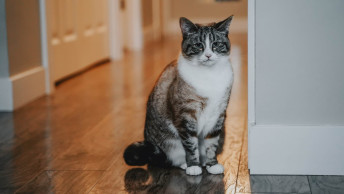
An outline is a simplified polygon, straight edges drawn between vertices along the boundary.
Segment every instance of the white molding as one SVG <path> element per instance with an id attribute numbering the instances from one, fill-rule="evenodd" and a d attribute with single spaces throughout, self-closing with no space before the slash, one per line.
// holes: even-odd
<path id="1" fill-rule="evenodd" d="M 43 67 L 39 66 L 15 75 L 8 78 L 0 78 L 0 90 L 4 95 L 0 95 L 0 111 L 12 111 L 39 97 L 45 94 L 45 71 Z"/>
<path id="2" fill-rule="evenodd" d="M 344 126 L 282 126 L 260 125 L 251 126 L 251 130 L 249 136 L 251 141 L 250 146 L 249 159 L 250 157 L 250 174 L 282 174 L 305 175 L 344 175 L 344 146 L 343 142 L 344 134 Z"/>
<path id="3" fill-rule="evenodd" d="M 126 0 L 126 3 L 125 20 L 127 24 L 126 26 L 127 28 L 126 32 L 127 32 L 126 48 L 130 50 L 137 51 L 141 50 L 143 47 L 143 33 L 142 24 L 141 19 L 142 21 L 141 10 L 141 1 L 137 0 Z"/>
<path id="4" fill-rule="evenodd" d="M 251 146 L 250 132 L 252 127 L 255 125 L 255 71 L 255 4 L 255 0 L 248 0 L 248 122 L 248 154 L 248 166 L 249 170 L 251 168 L 251 164 L 250 153 L 252 151 Z"/>
<path id="5" fill-rule="evenodd" d="M 120 17 L 121 17 L 120 13 L 119 0 L 108 0 L 109 14 L 109 38 L 110 56 L 111 60 L 120 60 L 123 56 L 123 43 L 121 29 L 120 29 L 122 25 Z"/>
<path id="6" fill-rule="evenodd" d="M 45 94 L 45 71 L 43 67 L 39 66 L 40 67 L 33 68 L 29 70 L 15 75 L 16 76 L 11 76 L 10 78 L 12 82 L 13 91 L 13 109 L 16 109 L 33 100 Z"/>
<path id="7" fill-rule="evenodd" d="M 248 108 L 248 119 L 249 125 L 254 125 L 255 123 L 255 51 L 255 0 L 249 0 L 248 3 Z"/>
<path id="8" fill-rule="evenodd" d="M 180 35 L 181 33 L 179 26 L 179 19 L 175 18 L 172 19 L 166 20 L 165 19 L 164 31 L 164 35 L 171 36 L 176 35 Z M 237 17 L 237 18 L 234 17 L 232 24 L 231 22 L 230 33 L 228 34 L 239 33 L 246 33 L 247 31 L 247 19 L 245 18 L 241 18 Z M 192 22 L 203 24 L 211 23 L 215 21 L 220 21 L 226 18 L 192 18 Z"/>
<path id="9" fill-rule="evenodd" d="M 48 43 L 47 22 L 46 7 L 45 0 L 39 0 L 39 7 L 40 21 L 41 49 L 41 56 L 42 66 L 44 67 L 45 71 L 45 88 L 46 94 L 51 94 L 53 93 L 55 89 L 55 85 L 51 75 L 49 59 L 49 50 Z"/>

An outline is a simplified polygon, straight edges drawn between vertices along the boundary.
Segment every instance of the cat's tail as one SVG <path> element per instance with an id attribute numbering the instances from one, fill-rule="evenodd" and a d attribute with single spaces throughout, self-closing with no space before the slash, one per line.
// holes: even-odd
<path id="1" fill-rule="evenodd" d="M 146 164 L 150 164 L 158 166 L 164 166 L 168 165 L 167 159 L 166 156 L 161 150 L 150 143 L 146 141 L 141 141 L 143 142 L 135 142 L 128 146 L 125 150 L 123 156 L 125 161 L 128 165 L 135 166 L 141 166 Z"/>

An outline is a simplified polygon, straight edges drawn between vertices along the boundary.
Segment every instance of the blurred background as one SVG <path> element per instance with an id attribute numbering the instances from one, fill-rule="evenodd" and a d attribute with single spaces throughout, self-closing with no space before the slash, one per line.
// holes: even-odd
<path id="1" fill-rule="evenodd" d="M 226 193 L 344 193 L 344 176 L 319 176 L 324 175 L 344 175 L 344 150 L 344 83 L 343 78 L 344 22 L 344 1 L 339 0 L 161 0 L 0 0 L 0 193 Z M 212 175 L 205 173 L 196 177 L 185 176 L 184 172 L 178 169 L 166 169 L 143 166 L 139 168 L 126 165 L 122 157 L 123 151 L 131 142 L 143 140 L 143 134 L 147 98 L 163 68 L 179 56 L 181 40 L 179 17 L 186 17 L 196 23 L 207 23 L 220 21 L 233 14 L 234 18 L 230 27 L 231 52 L 230 56 L 235 76 L 226 121 L 226 136 L 224 150 L 217 160 L 226 167 L 223 175 Z"/>
<path id="2" fill-rule="evenodd" d="M 247 0 L 131 0 L 19 0 L 0 0 L 1 25 L 0 42 L 1 50 L 0 75 L 1 81 L 0 110 L 9 111 L 16 109 L 45 94 L 53 94 L 56 84 L 93 66 L 110 60 L 114 61 L 122 59 L 124 51 L 141 51 L 147 43 L 165 40 L 173 36 L 180 38 L 179 17 L 186 17 L 197 23 L 208 23 L 222 20 L 233 14 L 235 15 L 231 28 L 231 33 L 247 33 Z"/>
<path id="3" fill-rule="evenodd" d="M 247 164 L 247 148 L 242 147 L 247 143 L 247 8 L 247 0 L 230 0 L 226 1 L 206 0 L 0 0 L 0 193 L 151 193 L 205 193 L 209 191 L 222 194 L 228 189 L 234 192 L 236 187 L 249 190 L 249 184 Z M 185 176 L 184 172 L 178 169 L 165 169 L 144 167 L 140 168 L 127 166 L 122 158 L 123 150 L 132 142 L 143 140 L 143 133 L 147 98 L 161 72 L 172 61 L 177 59 L 181 46 L 180 17 L 186 17 L 196 23 L 206 23 L 224 20 L 234 13 L 234 18 L 230 26 L 231 56 L 235 78 L 228 115 L 226 148 L 219 160 L 226 168 L 225 175 L 196 177 Z M 239 164 L 243 166 L 238 182 Z"/>

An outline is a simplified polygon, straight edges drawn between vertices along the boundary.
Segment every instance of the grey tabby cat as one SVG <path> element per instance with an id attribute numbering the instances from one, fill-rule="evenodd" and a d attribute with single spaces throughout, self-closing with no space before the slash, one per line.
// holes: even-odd
<path id="1" fill-rule="evenodd" d="M 189 20 L 185 18 L 180 18 L 180 25 L 183 37 L 182 45 L 182 51 L 177 61 L 174 61 L 165 68 L 155 85 L 148 99 L 146 118 L 144 133 L 144 141 L 134 143 L 127 147 L 124 153 L 124 159 L 128 165 L 141 165 L 148 164 L 179 167 L 186 170 L 186 174 L 191 175 L 198 175 L 202 173 L 202 166 L 206 168 L 209 173 L 214 174 L 219 174 L 223 173 L 224 169 L 222 165 L 218 164 L 217 156 L 222 150 L 224 139 L 224 125 L 226 114 L 226 110 L 229 100 L 233 79 L 233 73 L 231 65 L 229 61 L 230 43 L 228 38 L 229 26 L 232 20 L 233 16 L 230 17 L 220 22 L 207 25 L 194 24 Z"/>

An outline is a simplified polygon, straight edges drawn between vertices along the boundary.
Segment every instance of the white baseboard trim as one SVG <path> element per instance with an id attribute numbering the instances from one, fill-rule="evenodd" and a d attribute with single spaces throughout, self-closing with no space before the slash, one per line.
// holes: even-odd
<path id="1" fill-rule="evenodd" d="M 304 175 L 344 175 L 344 126 L 280 126 L 258 125 L 249 126 L 249 168 L 251 174 L 281 174 Z"/>
<path id="2" fill-rule="evenodd" d="M 21 73 L 15 75 L 8 78 L 0 78 L 0 89 L 1 93 L 0 98 L 0 111 L 12 111 L 39 97 L 45 94 L 45 73 L 44 68 L 40 66 L 41 67 L 36 67 Z"/>
<path id="3" fill-rule="evenodd" d="M 248 26 L 247 19 L 248 18 L 238 18 L 234 17 L 232 24 L 231 22 L 230 30 L 230 34 L 233 33 L 247 33 Z M 176 35 L 181 34 L 181 31 L 179 25 L 179 19 L 170 19 L 167 23 L 164 28 L 164 35 L 168 35 L 166 36 L 172 35 Z M 204 24 L 211 23 L 215 21 L 220 21 L 226 18 L 211 18 L 213 19 L 207 18 L 197 18 L 195 19 L 191 19 L 192 22 L 197 23 Z"/>

